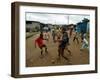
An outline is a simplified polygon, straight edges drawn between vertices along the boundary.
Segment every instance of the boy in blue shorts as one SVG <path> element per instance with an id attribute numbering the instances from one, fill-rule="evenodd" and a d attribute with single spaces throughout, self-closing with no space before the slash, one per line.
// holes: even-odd
<path id="1" fill-rule="evenodd" d="M 66 29 L 63 28 L 62 31 L 62 36 L 60 40 L 59 40 L 58 53 L 58 55 L 59 59 L 61 55 L 64 59 L 65 59 L 69 61 L 69 59 L 68 58 L 64 56 L 64 51 L 66 47 L 69 43 L 68 32 L 67 34 Z M 70 49 L 69 51 L 67 47 L 68 52 L 72 53 L 70 51 Z"/>

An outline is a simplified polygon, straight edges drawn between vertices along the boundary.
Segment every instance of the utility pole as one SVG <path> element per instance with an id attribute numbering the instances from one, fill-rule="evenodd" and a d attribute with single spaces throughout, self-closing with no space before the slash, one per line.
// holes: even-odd
<path id="1" fill-rule="evenodd" d="M 68 20 L 67 24 L 69 24 L 69 14 L 67 18 L 68 19 L 67 22 Z"/>

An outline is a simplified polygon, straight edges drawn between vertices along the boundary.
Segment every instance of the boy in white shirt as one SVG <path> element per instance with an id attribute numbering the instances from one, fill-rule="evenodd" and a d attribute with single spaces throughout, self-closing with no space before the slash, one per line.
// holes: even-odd
<path id="1" fill-rule="evenodd" d="M 89 49 L 89 45 L 87 39 L 86 38 L 86 34 L 84 34 L 84 35 L 81 48 L 80 50 L 84 49 L 85 48 Z"/>

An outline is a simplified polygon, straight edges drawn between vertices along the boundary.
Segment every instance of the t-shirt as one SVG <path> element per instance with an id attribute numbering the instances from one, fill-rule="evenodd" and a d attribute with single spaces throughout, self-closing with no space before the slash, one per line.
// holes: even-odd
<path id="1" fill-rule="evenodd" d="M 44 46 L 44 40 L 43 42 L 44 39 L 39 37 L 40 38 L 38 38 L 35 40 L 35 44 L 36 42 L 40 48 L 43 44 Z"/>
<path id="2" fill-rule="evenodd" d="M 62 41 L 67 42 L 69 41 L 68 35 L 66 31 L 65 33 L 63 33 L 62 37 Z"/>
<path id="3" fill-rule="evenodd" d="M 88 45 L 88 42 L 84 37 L 83 42 L 83 43 Z"/>

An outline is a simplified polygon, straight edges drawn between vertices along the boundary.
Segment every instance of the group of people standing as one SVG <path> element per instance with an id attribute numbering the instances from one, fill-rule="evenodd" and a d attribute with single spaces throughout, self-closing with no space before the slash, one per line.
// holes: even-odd
<path id="1" fill-rule="evenodd" d="M 60 27 L 57 31 L 53 30 L 52 30 L 51 34 L 52 32 L 52 39 L 55 44 L 57 41 L 58 44 L 57 49 L 58 47 L 57 53 L 58 51 L 58 57 L 59 61 L 61 57 L 62 57 L 70 62 L 69 58 L 66 56 L 64 56 L 64 51 L 67 50 L 69 54 L 69 55 L 73 55 L 72 54 L 68 47 L 70 45 L 69 41 L 72 35 L 73 35 L 73 31 L 74 33 L 73 42 L 77 41 L 78 45 L 79 43 L 79 34 L 76 29 L 72 30 L 74 29 L 67 29 L 63 27 L 61 29 Z M 35 46 L 36 48 L 36 44 L 37 44 L 41 51 L 41 55 L 43 55 L 43 47 L 45 49 L 45 53 L 48 53 L 48 49 L 46 44 L 44 43 L 44 39 L 45 40 L 49 41 L 50 36 L 47 31 L 46 33 L 45 31 L 45 35 L 43 32 L 41 32 L 39 37 L 35 39 Z M 88 46 L 88 41 L 86 39 L 86 34 L 81 34 L 81 38 L 82 46 L 80 49 L 81 50 L 86 46 Z"/>

